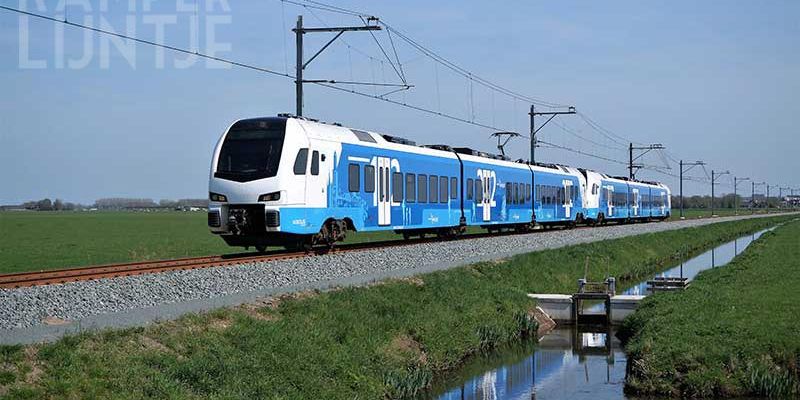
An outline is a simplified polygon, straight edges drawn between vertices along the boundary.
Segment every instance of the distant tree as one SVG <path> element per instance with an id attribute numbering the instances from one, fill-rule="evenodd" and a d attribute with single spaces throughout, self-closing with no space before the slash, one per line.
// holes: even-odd
<path id="1" fill-rule="evenodd" d="M 175 207 L 177 203 L 177 202 L 174 201 L 169 199 L 161 199 L 159 202 L 159 206 L 164 207 Z"/>
<path id="2" fill-rule="evenodd" d="M 51 200 L 48 197 L 44 199 L 37 202 L 37 209 L 40 211 L 50 211 L 53 209 Z"/>

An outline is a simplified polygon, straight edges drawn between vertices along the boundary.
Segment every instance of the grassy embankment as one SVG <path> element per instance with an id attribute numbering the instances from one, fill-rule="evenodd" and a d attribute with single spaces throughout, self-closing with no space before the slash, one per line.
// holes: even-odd
<path id="1" fill-rule="evenodd" d="M 642 394 L 676 395 L 692 397 L 733 397 L 756 396 L 787 397 L 800 395 L 800 271 L 800 222 L 793 222 L 766 234 L 726 267 L 702 272 L 687 291 L 650 297 L 626 323 L 622 333 L 631 338 L 626 348 L 632 361 L 627 390 Z"/>
<path id="2" fill-rule="evenodd" d="M 15 398 L 127 397 L 304 398 L 363 398 L 400 397 L 428 387 L 433 378 L 459 367 L 471 354 L 528 339 L 536 324 L 528 317 L 533 305 L 525 293 L 572 292 L 577 278 L 582 275 L 585 255 L 597 260 L 608 257 L 611 274 L 627 282 L 647 276 L 687 247 L 698 249 L 763 228 L 783 217 L 724 223 L 570 247 L 517 256 L 505 261 L 485 263 L 367 286 L 267 300 L 261 304 L 224 309 L 140 328 L 83 334 L 45 345 L 1 347 L 0 392 Z M 601 279 L 606 270 L 605 263 L 590 270 L 590 279 Z"/>
<path id="3" fill-rule="evenodd" d="M 206 214 L 202 212 L 156 212 L 152 213 L 130 212 L 0 212 L 0 274 L 5 273 L 63 268 L 100 264 L 236 253 L 244 249 L 229 247 L 218 237 L 208 232 Z M 365 242 L 400 239 L 399 235 L 389 232 L 370 232 L 349 234 L 346 243 Z M 686 217 L 691 219 L 709 216 L 707 210 L 685 210 Z M 471 228 L 468 233 L 484 232 L 478 228 Z M 673 210 L 673 220 L 677 219 L 678 212 Z"/>

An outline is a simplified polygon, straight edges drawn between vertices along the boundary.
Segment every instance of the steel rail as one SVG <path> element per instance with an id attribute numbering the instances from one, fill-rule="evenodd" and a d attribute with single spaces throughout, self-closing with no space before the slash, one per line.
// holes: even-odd
<path id="1" fill-rule="evenodd" d="M 548 230 L 546 228 L 520 232 L 513 230 L 497 233 L 485 232 L 461 235 L 456 237 L 444 239 L 436 237 L 365 242 L 335 246 L 329 249 L 313 249 L 309 251 L 273 251 L 259 254 L 245 253 L 147 261 L 110 264 L 72 268 L 13 273 L 0 275 L 0 288 L 16 288 L 119 277 L 171 271 L 230 266 L 253 262 L 263 262 L 293 259 L 312 256 L 369 250 L 379 248 L 399 247 L 417 244 L 437 242 L 445 240 L 460 240 L 523 234 Z M 577 226 L 576 229 L 590 228 L 590 226 Z"/>

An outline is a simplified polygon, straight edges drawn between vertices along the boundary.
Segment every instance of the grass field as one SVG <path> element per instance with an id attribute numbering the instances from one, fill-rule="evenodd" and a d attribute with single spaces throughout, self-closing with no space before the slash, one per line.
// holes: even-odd
<path id="1" fill-rule="evenodd" d="M 0 212 L 0 273 L 6 273 L 112 263 L 210 255 L 241 252 L 243 248 L 233 248 L 225 245 L 221 238 L 208 233 L 206 214 L 201 212 L 156 212 L 152 213 L 130 212 Z M 398 235 L 391 232 L 351 233 L 345 243 L 399 239 Z M 709 216 L 708 210 L 685 210 L 685 217 L 690 218 Z M 719 211 L 720 216 L 732 214 L 732 210 Z M 470 233 L 482 231 L 478 228 L 470 228 Z M 673 210 L 673 220 L 679 214 Z"/>
<path id="2" fill-rule="evenodd" d="M 12 398 L 199 398 L 394 398 L 417 394 L 437 377 L 460 366 L 468 356 L 514 342 L 527 341 L 536 326 L 529 316 L 533 305 L 525 293 L 569 292 L 574 290 L 576 279 L 583 274 L 583 260 L 587 255 L 594 260 L 609 259 L 610 273 L 625 283 L 641 279 L 684 251 L 707 247 L 762 228 L 786 217 L 712 224 L 704 227 L 657 233 L 522 255 L 503 261 L 485 263 L 403 279 L 321 293 L 307 293 L 266 301 L 262 304 L 230 308 L 133 329 L 82 334 L 45 345 L 0 347 L 0 393 Z M 590 279 L 600 279 L 607 268 L 590 269 Z"/>
<path id="3" fill-rule="evenodd" d="M 634 366 L 629 373 L 628 390 L 639 394 L 690 397 L 762 397 L 787 398 L 800 395 L 800 295 L 800 222 L 793 222 L 764 235 L 741 255 L 725 267 L 702 272 L 687 291 L 650 297 L 625 324 L 623 335 L 632 337 L 626 348 Z"/>

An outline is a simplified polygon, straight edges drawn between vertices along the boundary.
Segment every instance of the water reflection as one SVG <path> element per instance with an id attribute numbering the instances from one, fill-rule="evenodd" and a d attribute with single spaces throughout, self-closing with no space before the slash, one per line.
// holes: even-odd
<path id="1" fill-rule="evenodd" d="M 697 274 L 704 270 L 724 265 L 731 261 L 734 257 L 744 251 L 748 245 L 757 239 L 764 233 L 770 229 L 760 231 L 754 234 L 745 236 L 719 246 L 703 253 L 697 255 L 685 261 L 676 266 L 663 271 L 655 276 L 666 277 L 685 277 L 691 280 L 695 278 Z M 632 295 L 648 294 L 646 280 L 624 290 L 621 294 Z"/>
<path id="2" fill-rule="evenodd" d="M 535 347 L 531 345 L 516 347 L 475 360 L 461 370 L 459 375 L 454 377 L 432 392 L 433 398 L 448 400 L 455 399 L 543 399 L 558 398 L 583 399 L 624 398 L 623 388 L 627 360 L 614 331 L 607 328 L 570 328 L 559 328 L 544 336 Z M 681 276 L 692 279 L 703 270 L 725 265 L 768 229 L 727 243 L 683 261 L 678 265 L 661 272 L 658 276 L 668 277 Z M 646 294 L 648 284 L 644 281 L 624 289 L 623 294 Z"/>
<path id="3" fill-rule="evenodd" d="M 626 358 L 613 331 L 593 331 L 579 330 L 574 328 L 558 328 L 541 339 L 535 352 L 525 357 L 462 380 L 458 386 L 439 392 L 438 399 L 546 399 L 551 398 L 592 399 L 613 397 L 617 399 L 621 394 L 624 383 Z"/>

